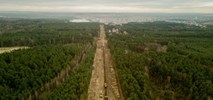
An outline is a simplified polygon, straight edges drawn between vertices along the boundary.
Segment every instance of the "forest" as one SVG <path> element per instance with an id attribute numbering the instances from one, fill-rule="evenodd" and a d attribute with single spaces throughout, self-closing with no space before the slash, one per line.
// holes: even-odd
<path id="1" fill-rule="evenodd" d="M 160 21 L 150 22 L 138 23 L 134 22 L 121 25 L 105 25 L 106 33 L 113 63 L 121 90 L 125 100 L 171 100 L 211 100 L 213 97 L 213 45 L 213 26 L 209 25 L 202 27 L 185 24 Z M 0 54 L 0 100 L 23 100 L 27 99 L 58 100 L 58 99 L 83 100 L 87 99 L 87 93 L 93 68 L 92 66 L 96 47 L 95 43 L 99 32 L 99 23 L 72 23 L 67 20 L 51 19 L 33 19 L 11 18 L 0 18 L 0 48 L 9 47 L 28 47 L 26 48 Z M 118 32 L 111 32 L 113 28 L 118 29 Z"/>
<path id="2" fill-rule="evenodd" d="M 98 27 L 98 23 L 71 23 L 64 20 L 55 20 L 45 19 L 47 20 L 41 19 L 0 19 L 0 24 L 1 28 L 0 33 L 0 47 L 19 46 L 33 46 L 51 44 L 60 44 L 75 43 L 84 42 L 85 43 L 93 41 L 93 37 L 97 36 Z"/>
<path id="3" fill-rule="evenodd" d="M 119 33 L 108 32 L 107 36 L 108 38 L 114 64 L 116 67 L 123 94 L 125 99 L 130 100 L 135 100 L 164 99 L 169 100 L 173 99 L 182 100 L 211 100 L 213 96 L 213 66 L 213 45 L 213 26 L 208 26 L 205 28 L 184 24 L 165 22 L 158 21 L 160 22 L 134 23 L 130 23 L 122 25 L 108 25 L 106 30 L 110 30 L 113 28 L 119 29 Z M 120 34 L 124 31 L 128 31 L 128 35 Z"/>
<path id="4" fill-rule="evenodd" d="M 5 18 L 1 18 L 0 21 L 1 30 L 0 35 L 0 47 L 12 47 L 25 46 L 30 48 L 24 49 L 16 50 L 9 53 L 0 54 L 0 100 L 9 100 L 32 99 L 40 99 L 44 97 L 49 98 L 53 96 L 45 96 L 48 95 L 53 95 L 53 93 L 56 97 L 60 97 L 64 94 L 60 94 L 56 91 L 67 91 L 59 88 L 67 87 L 66 83 L 76 89 L 80 89 L 80 91 L 72 91 L 72 94 L 66 94 L 76 99 L 79 98 L 82 92 L 82 95 L 87 95 L 86 93 L 90 80 L 92 58 L 93 59 L 95 45 L 94 44 L 94 37 L 98 37 L 99 23 L 71 23 L 65 20 L 47 19 L 25 19 Z M 81 82 L 80 87 L 75 85 Z"/>
<path id="5" fill-rule="evenodd" d="M 75 100 L 86 100 L 88 95 L 87 96 L 87 91 L 89 86 L 90 78 L 91 78 L 92 68 L 94 57 L 95 48 L 92 48 L 87 54 L 85 57 L 85 59 L 78 65 L 79 69 L 72 75 L 60 86 L 49 93 L 48 93 L 42 98 L 44 99 L 51 100 L 59 99 L 68 100 L 66 99 Z"/>

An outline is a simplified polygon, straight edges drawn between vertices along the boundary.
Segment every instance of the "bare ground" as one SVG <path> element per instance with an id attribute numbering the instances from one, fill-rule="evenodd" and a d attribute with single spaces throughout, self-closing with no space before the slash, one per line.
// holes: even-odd
<path id="1" fill-rule="evenodd" d="M 88 100 L 103 100 L 106 96 L 108 100 L 123 100 L 120 89 L 119 89 L 115 71 L 112 65 L 110 52 L 107 41 L 105 38 L 105 32 L 104 25 L 100 25 L 100 33 L 99 38 L 97 41 L 97 46 L 94 60 L 93 67 L 92 75 L 89 88 L 88 91 Z"/>
<path id="2" fill-rule="evenodd" d="M 28 49 L 30 47 L 1 47 L 0 50 L 0 55 L 2 53 L 11 52 L 15 50 L 24 49 Z"/>

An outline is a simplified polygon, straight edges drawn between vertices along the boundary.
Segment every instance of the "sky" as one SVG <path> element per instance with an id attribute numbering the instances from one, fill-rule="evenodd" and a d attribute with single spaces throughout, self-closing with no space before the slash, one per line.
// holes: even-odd
<path id="1" fill-rule="evenodd" d="M 213 13 L 213 0 L 0 0 L 0 11 L 25 11 L 46 12 L 101 12 L 111 12 L 120 13 L 118 12 L 125 13 L 176 13 Z"/>

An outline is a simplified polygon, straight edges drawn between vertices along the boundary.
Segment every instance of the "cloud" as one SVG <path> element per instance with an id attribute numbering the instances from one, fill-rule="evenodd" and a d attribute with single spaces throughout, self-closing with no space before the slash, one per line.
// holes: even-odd
<path id="1" fill-rule="evenodd" d="M 1 0 L 0 3 L 0 11 L 40 11 L 47 12 L 45 11 L 51 12 L 55 11 L 60 12 L 159 12 L 166 13 L 179 12 L 206 13 L 213 13 L 213 10 L 211 10 L 213 7 L 213 2 L 210 0 L 158 0 Z"/>
<path id="2" fill-rule="evenodd" d="M 213 7 L 213 2 L 203 2 L 205 3 L 201 3 L 193 5 L 191 6 L 193 7 Z"/>

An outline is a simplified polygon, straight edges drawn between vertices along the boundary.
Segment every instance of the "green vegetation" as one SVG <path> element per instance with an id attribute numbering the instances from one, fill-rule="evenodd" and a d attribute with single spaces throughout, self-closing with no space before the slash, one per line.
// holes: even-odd
<path id="1" fill-rule="evenodd" d="M 117 25 L 113 26 L 106 26 L 106 30 L 114 28 L 118 28 L 120 32 L 127 31 L 127 35 L 116 33 L 108 33 L 107 36 L 112 55 L 113 63 L 116 69 L 123 94 L 125 99 L 130 100 L 175 99 L 185 100 L 203 100 L 212 99 L 213 95 L 213 37 L 213 26 L 208 26 L 205 28 L 182 24 L 163 22 L 152 22 L 148 23 L 129 23 L 121 26 Z M 10 53 L 4 53 L 0 55 L 0 99 L 3 100 L 25 99 L 29 98 L 34 99 L 55 99 L 70 99 L 72 100 L 87 99 L 87 92 L 90 80 L 95 49 L 94 42 L 94 37 L 98 37 L 99 24 L 95 23 L 70 23 L 66 20 L 42 19 L 10 19 L 0 18 L 0 47 L 27 46 L 29 49 L 16 50 Z M 60 82 L 57 81 L 61 78 Z"/>
<path id="2" fill-rule="evenodd" d="M 97 36 L 98 27 L 98 23 L 69 23 L 64 21 L 56 20 L 35 20 L 19 19 L 15 19 L 13 20 L 0 20 L 0 25 L 2 29 L 2 35 L 0 32 L 0 47 L 15 46 L 34 46 L 48 44 L 59 44 L 76 43 L 80 43 L 78 42 L 85 43 L 92 42 L 94 36 Z"/>
<path id="3" fill-rule="evenodd" d="M 74 57 L 77 54 L 83 49 L 82 45 L 77 45 L 63 46 L 57 45 L 55 46 L 38 46 L 30 49 L 24 50 L 19 50 L 11 53 L 7 53 L 0 55 L 0 68 L 1 72 L 0 74 L 1 82 L 0 89 L 1 99 L 15 99 L 28 96 L 31 92 L 36 90 L 44 83 L 48 81 L 59 73 Z"/>
<path id="4" fill-rule="evenodd" d="M 93 38 L 97 36 L 97 33 L 99 28 L 99 24 L 95 23 L 70 23 L 63 20 L 56 20 L 34 19 L 6 19 L 2 18 L 0 21 L 0 25 L 2 30 L 0 32 L 0 47 L 25 46 L 30 47 L 29 49 L 17 50 L 10 53 L 4 53 L 0 55 L 0 100 L 6 100 L 25 99 L 29 98 L 36 99 L 37 95 L 44 94 L 50 90 L 53 90 L 58 87 L 57 83 L 59 83 L 57 79 L 66 79 L 64 73 L 64 72 L 68 72 L 67 69 L 74 70 L 76 64 L 80 63 L 82 54 L 86 52 L 84 51 L 88 45 L 93 45 Z M 78 80 L 85 84 L 81 84 L 81 93 L 83 90 L 85 94 L 90 77 L 90 65 L 92 57 L 92 52 L 85 58 L 89 61 L 84 61 L 80 66 L 79 70 L 75 70 L 74 74 L 66 81 L 72 80 L 76 80 L 76 78 L 87 78 L 87 80 Z M 77 90 L 76 83 L 65 82 L 64 84 L 69 83 L 69 85 L 75 87 Z M 86 75 L 88 77 L 83 77 Z M 70 72 L 67 74 L 70 75 Z M 60 82 L 64 81 L 59 80 Z M 54 81 L 51 79 L 55 79 Z"/>
<path id="5" fill-rule="evenodd" d="M 109 43 L 114 62 L 117 69 L 118 74 L 124 97 L 127 99 L 133 100 L 162 99 L 186 99 L 205 100 L 213 97 L 213 72 L 212 68 L 213 64 L 213 52 L 212 54 L 213 46 L 213 32 L 212 34 L 213 26 L 208 26 L 207 28 L 203 28 L 182 24 L 171 23 L 163 22 L 154 22 L 150 23 L 132 23 L 126 24 L 122 26 L 108 26 L 107 29 L 111 29 L 113 27 L 120 29 L 121 33 L 124 29 L 130 34 L 124 35 L 113 33 L 108 34 Z"/>
<path id="6" fill-rule="evenodd" d="M 75 100 L 86 100 L 87 98 L 87 93 L 91 76 L 93 60 L 94 58 L 95 48 L 92 48 L 86 55 L 82 62 L 79 64 L 78 69 L 75 73 L 74 73 L 59 87 L 55 89 L 50 93 L 46 96 L 44 96 L 44 99 L 54 100 L 57 99 L 61 99 L 68 100 L 66 99 Z"/>

